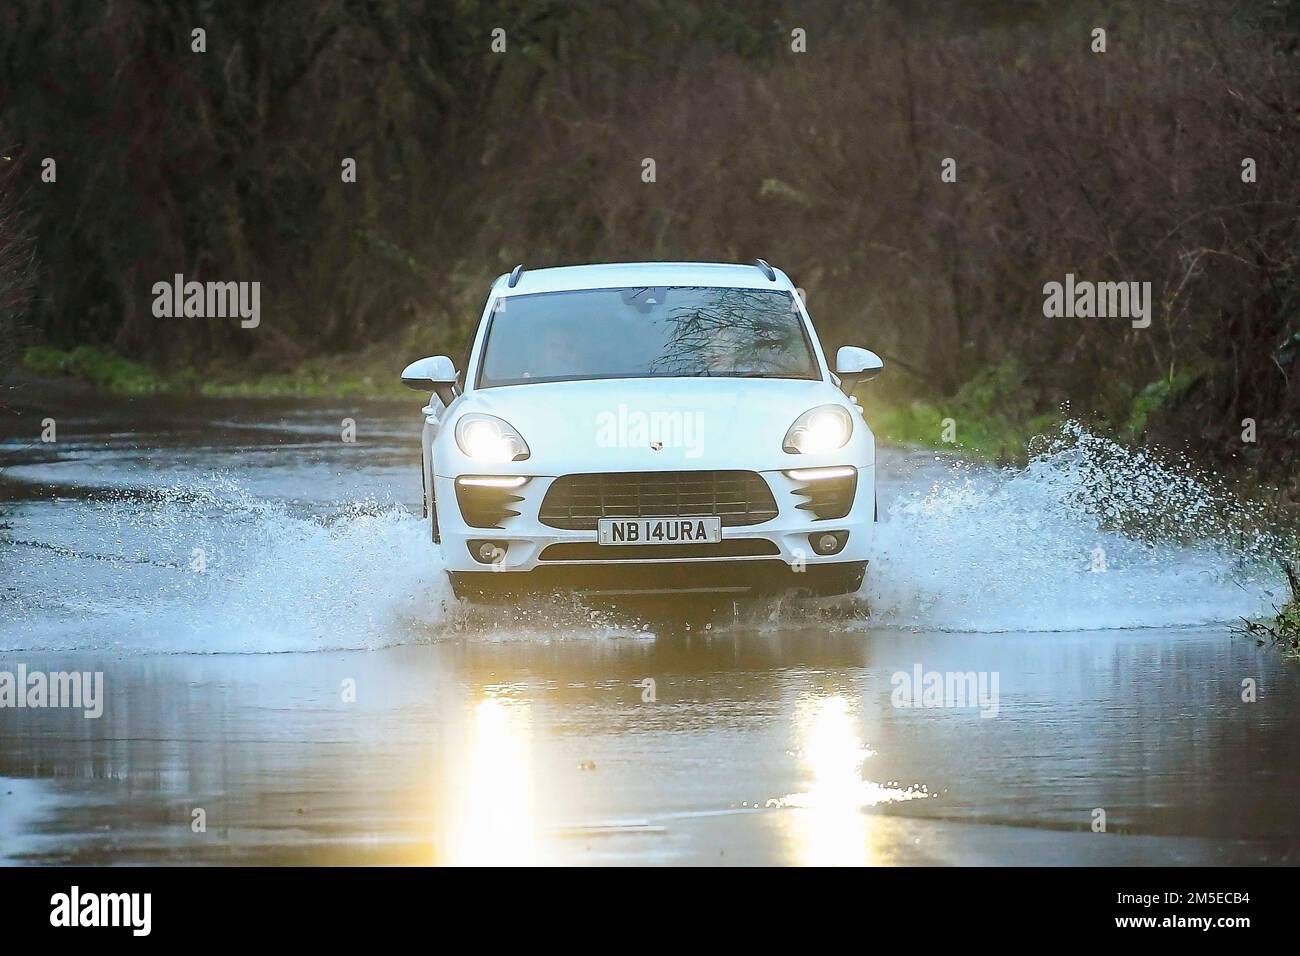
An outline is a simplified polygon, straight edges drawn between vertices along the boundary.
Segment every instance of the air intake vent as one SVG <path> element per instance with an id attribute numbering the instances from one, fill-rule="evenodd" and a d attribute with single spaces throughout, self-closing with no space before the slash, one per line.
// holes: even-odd
<path id="1" fill-rule="evenodd" d="M 805 499 L 795 507 L 801 510 L 811 511 L 817 520 L 844 518 L 851 509 L 856 492 L 857 474 L 855 470 L 852 475 L 812 480 L 793 490 L 793 494 Z"/>
<path id="2" fill-rule="evenodd" d="M 552 544 L 543 549 L 539 557 L 541 561 L 608 561 L 662 559 L 695 559 L 749 557 L 778 555 L 780 551 L 776 544 L 766 539 L 735 539 L 714 543 L 675 545 L 635 545 L 609 546 L 585 542 Z"/>
<path id="3" fill-rule="evenodd" d="M 502 521 L 509 517 L 517 516 L 520 512 L 512 507 L 523 498 L 510 489 L 462 485 L 458 482 L 456 486 L 456 498 L 465 523 L 474 528 L 499 529 Z"/>

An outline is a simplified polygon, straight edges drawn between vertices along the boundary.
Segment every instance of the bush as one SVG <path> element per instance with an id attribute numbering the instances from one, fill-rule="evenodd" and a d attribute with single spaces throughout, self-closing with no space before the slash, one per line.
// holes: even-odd
<path id="1" fill-rule="evenodd" d="M 134 395 L 152 394 L 172 390 L 175 386 L 141 363 L 131 361 L 108 351 L 88 346 L 81 346 L 69 352 L 45 347 L 31 347 L 24 353 L 23 364 L 29 369 L 40 374 L 73 377 L 117 394 Z"/>
<path id="2" fill-rule="evenodd" d="M 1024 462 L 1031 439 L 1049 430 L 1057 420 L 1057 415 L 1041 410 L 1040 390 L 1028 380 L 1027 374 L 1013 358 L 978 371 L 951 399 L 936 402 L 914 401 L 874 408 L 868 398 L 869 417 L 878 436 L 884 439 L 933 447 L 961 449 L 1000 462 Z M 944 438 L 949 434 L 953 437 L 951 443 Z"/>

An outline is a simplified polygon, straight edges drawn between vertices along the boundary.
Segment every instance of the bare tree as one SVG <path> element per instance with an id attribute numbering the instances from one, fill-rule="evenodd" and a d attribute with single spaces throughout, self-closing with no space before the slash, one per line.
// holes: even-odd
<path id="1" fill-rule="evenodd" d="M 16 359 L 22 342 L 21 333 L 36 282 L 33 241 L 22 225 L 17 204 L 12 160 L 7 153 L 0 151 L 0 380 L 4 377 Z"/>

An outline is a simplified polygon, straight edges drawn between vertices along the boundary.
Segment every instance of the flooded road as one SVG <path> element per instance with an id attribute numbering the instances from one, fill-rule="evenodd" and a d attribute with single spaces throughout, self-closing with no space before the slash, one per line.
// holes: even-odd
<path id="1" fill-rule="evenodd" d="M 79 709 L 0 707 L 0 862 L 836 864 L 1282 864 L 1300 861 L 1300 666 L 1229 632 L 1228 623 L 1283 597 L 1250 534 L 1216 532 L 1203 505 L 1213 490 L 1086 438 L 1012 473 L 969 469 L 927 453 L 882 450 L 880 549 L 857 600 L 813 607 L 772 600 L 702 620 L 663 606 L 635 616 L 560 599 L 519 607 L 465 610 L 453 601 L 419 513 L 418 403 L 109 401 L 65 395 L 39 400 L 0 427 L 0 671 L 103 673 L 103 716 L 89 719 Z M 970 675 L 972 694 L 952 700 L 952 675 Z M 57 442 L 39 442 L 44 417 L 57 422 Z M 357 441 L 340 439 L 349 418 Z"/>

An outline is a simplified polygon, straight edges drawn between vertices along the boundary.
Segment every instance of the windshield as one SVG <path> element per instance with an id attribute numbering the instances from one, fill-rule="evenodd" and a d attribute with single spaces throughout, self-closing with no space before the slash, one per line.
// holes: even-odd
<path id="1" fill-rule="evenodd" d="M 681 287 L 642 287 L 557 292 L 510 297 L 500 300 L 490 322 L 478 375 L 477 387 L 589 379 L 716 376 L 727 377 L 821 378 L 812 348 L 791 293 L 741 288 Z"/>

